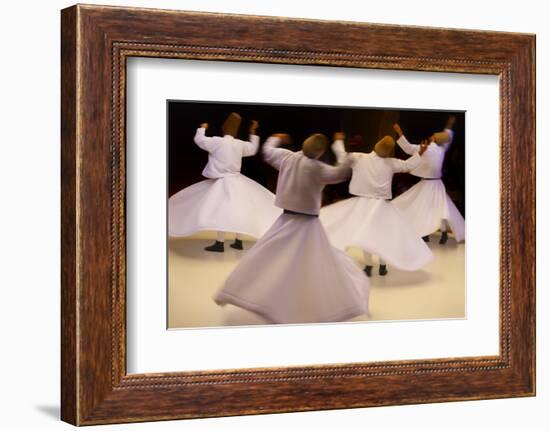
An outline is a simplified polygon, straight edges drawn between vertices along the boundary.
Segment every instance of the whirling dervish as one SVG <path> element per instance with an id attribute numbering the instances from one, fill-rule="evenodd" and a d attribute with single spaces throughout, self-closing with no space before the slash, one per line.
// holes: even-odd
<path id="1" fill-rule="evenodd" d="M 282 212 L 274 205 L 275 195 L 259 184 L 240 173 L 242 158 L 255 155 L 259 148 L 259 137 L 255 134 L 259 124 L 253 120 L 249 130 L 250 134 L 249 141 L 243 141 L 236 138 L 241 122 L 241 116 L 232 112 L 225 121 L 222 128 L 224 136 L 207 137 L 205 134 L 208 127 L 208 123 L 203 123 L 196 131 L 194 142 L 202 149 L 208 152 L 208 162 L 201 174 L 208 179 L 187 187 L 170 197 L 168 209 L 169 215 L 169 236 L 180 237 L 188 236 L 200 231 L 217 231 L 216 242 L 204 249 L 213 252 L 224 252 L 225 232 L 235 233 L 235 240 L 230 246 L 238 250 L 243 250 L 242 234 L 260 238 Z"/>
<path id="2" fill-rule="evenodd" d="M 265 161 L 279 171 L 275 204 L 285 210 L 265 235 L 248 252 L 229 276 L 221 289 L 214 298 L 219 305 L 231 304 L 256 313 L 271 323 L 313 323 L 343 321 L 368 313 L 368 280 L 357 265 L 348 255 L 332 246 L 318 218 L 321 202 L 322 191 L 326 184 L 340 183 L 350 177 L 351 171 L 345 163 L 337 166 L 330 166 L 318 160 L 326 150 L 329 140 L 322 134 L 313 134 L 303 142 L 302 151 L 295 152 L 277 147 L 283 142 L 288 142 L 288 135 L 277 134 L 269 138 L 262 148 Z"/>
<path id="3" fill-rule="evenodd" d="M 430 138 L 430 143 L 422 159 L 422 163 L 409 173 L 423 179 L 404 193 L 394 199 L 394 203 L 405 215 L 415 228 L 417 232 L 425 241 L 429 241 L 429 235 L 441 229 L 440 244 L 445 244 L 448 239 L 448 231 L 451 230 L 457 243 L 463 241 L 465 236 L 465 221 L 453 202 L 446 192 L 445 186 L 442 180 L 442 168 L 446 153 L 452 144 L 454 134 L 452 129 L 456 118 L 452 116 L 448 119 L 443 131 L 433 134 Z M 394 125 L 394 129 L 399 136 L 397 143 L 406 153 L 412 155 L 420 150 L 420 146 L 409 143 L 398 123 Z"/>
<path id="4" fill-rule="evenodd" d="M 343 139 L 336 140 L 332 147 L 339 163 L 349 163 L 353 171 L 348 191 L 355 196 L 321 208 L 321 219 L 333 244 L 343 250 L 353 247 L 362 249 L 365 261 L 365 273 L 370 277 L 372 273 L 374 254 L 379 258 L 379 274 L 383 276 L 387 274 L 387 263 L 403 270 L 418 270 L 430 262 L 433 258 L 431 251 L 416 233 L 415 229 L 406 219 L 399 209 L 395 207 L 391 200 L 392 196 L 391 186 L 394 173 L 411 171 L 421 163 L 422 155 L 427 147 L 427 143 L 419 147 L 419 151 L 414 155 L 405 161 L 394 158 L 395 140 L 389 135 L 377 142 L 370 153 L 346 152 Z"/>

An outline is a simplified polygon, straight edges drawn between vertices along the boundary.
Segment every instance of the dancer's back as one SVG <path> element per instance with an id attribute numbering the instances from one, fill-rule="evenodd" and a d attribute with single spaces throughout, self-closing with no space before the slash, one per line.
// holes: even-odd
<path id="1" fill-rule="evenodd" d="M 256 135 L 250 135 L 250 142 L 237 139 L 230 135 L 210 137 L 205 137 L 205 128 L 198 128 L 194 139 L 197 146 L 209 152 L 208 162 L 203 171 L 202 175 L 207 178 L 218 178 L 229 175 L 240 173 L 242 162 L 242 157 L 252 156 L 257 152 L 259 144 L 259 137 Z"/>
<path id="2" fill-rule="evenodd" d="M 279 171 L 276 193 L 275 205 L 284 209 L 307 214 L 318 215 L 321 205 L 322 190 L 326 184 L 337 183 L 344 181 L 350 175 L 349 166 L 330 166 L 318 160 L 309 158 L 301 151 L 295 152 L 277 147 L 280 141 L 277 137 L 270 137 L 264 145 L 263 153 L 266 161 Z"/>
<path id="3" fill-rule="evenodd" d="M 423 178 L 432 179 L 441 178 L 442 174 L 442 169 L 445 158 L 445 154 L 451 145 L 453 136 L 453 131 L 449 129 L 445 129 L 445 132 L 449 134 L 451 138 L 449 142 L 439 145 L 435 142 L 431 142 L 425 152 L 422 158 L 422 161 L 418 167 L 410 172 L 413 175 Z M 411 144 L 403 134 L 397 141 L 398 145 L 408 154 L 412 155 L 418 152 L 420 146 Z"/>

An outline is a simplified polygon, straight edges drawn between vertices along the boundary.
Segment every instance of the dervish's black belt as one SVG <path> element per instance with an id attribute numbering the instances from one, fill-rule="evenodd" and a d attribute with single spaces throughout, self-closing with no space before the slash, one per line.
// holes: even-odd
<path id="1" fill-rule="evenodd" d="M 285 214 L 296 215 L 311 217 L 318 217 L 318 214 L 309 214 L 298 212 L 297 212 L 290 210 L 284 209 L 284 211 L 283 211 Z"/>
<path id="2" fill-rule="evenodd" d="M 437 178 L 427 178 L 421 177 L 422 180 L 441 180 L 441 177 Z"/>

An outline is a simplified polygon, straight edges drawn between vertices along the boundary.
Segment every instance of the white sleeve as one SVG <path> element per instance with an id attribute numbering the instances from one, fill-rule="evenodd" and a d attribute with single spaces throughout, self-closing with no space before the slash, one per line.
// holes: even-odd
<path id="1" fill-rule="evenodd" d="M 336 157 L 337 163 L 340 164 L 347 163 L 352 164 L 356 162 L 357 158 L 357 153 L 349 153 L 345 150 L 344 141 L 342 140 L 337 140 L 332 144 L 331 148 Z"/>
<path id="2" fill-rule="evenodd" d="M 418 152 L 412 156 L 405 160 L 401 160 L 393 158 L 392 161 L 392 168 L 394 173 L 409 172 L 413 170 L 419 166 L 422 160 Z"/>
<path id="3" fill-rule="evenodd" d="M 340 183 L 350 178 L 352 171 L 350 165 L 350 159 L 346 158 L 343 163 L 333 166 L 326 164 L 322 162 L 318 161 L 319 165 L 319 174 L 320 180 L 322 184 L 335 184 Z"/>
<path id="4" fill-rule="evenodd" d="M 247 157 L 252 156 L 256 154 L 259 148 L 259 136 L 255 135 L 250 135 L 249 137 L 249 141 L 239 141 L 242 143 L 243 147 L 243 157 Z"/>
<path id="5" fill-rule="evenodd" d="M 348 154 L 345 149 L 344 142 L 343 140 L 337 140 L 332 144 L 331 148 L 336 157 L 336 159 L 338 164 L 344 163 L 347 159 Z"/>
<path id="6" fill-rule="evenodd" d="M 205 136 L 205 128 L 198 128 L 195 135 L 194 140 L 194 141 L 200 148 L 209 152 L 213 149 L 215 145 L 215 141 L 216 141 L 214 137 L 209 137 Z"/>
<path id="7" fill-rule="evenodd" d="M 443 131 L 448 133 L 450 138 L 449 142 L 446 143 L 439 146 L 439 147 L 443 149 L 445 153 L 446 153 L 451 146 L 453 142 L 454 135 L 454 131 L 451 129 L 443 129 L 445 130 Z"/>
<path id="8" fill-rule="evenodd" d="M 442 148 L 445 153 L 447 152 L 451 145 L 451 142 L 447 142 L 447 143 L 441 145 L 438 147 Z"/>
<path id="9" fill-rule="evenodd" d="M 265 161 L 279 171 L 282 163 L 286 158 L 294 153 L 291 151 L 286 149 L 278 148 L 281 142 L 281 139 L 277 137 L 269 137 L 264 144 L 262 148 L 262 153 Z"/>
<path id="10" fill-rule="evenodd" d="M 397 141 L 397 143 L 406 154 L 412 155 L 418 152 L 420 146 L 411 144 L 406 138 L 403 134 Z"/>

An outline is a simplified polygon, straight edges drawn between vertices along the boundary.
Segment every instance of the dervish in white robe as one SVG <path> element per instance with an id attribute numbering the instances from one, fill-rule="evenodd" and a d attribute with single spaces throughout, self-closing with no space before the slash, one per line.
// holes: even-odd
<path id="1" fill-rule="evenodd" d="M 218 231 L 217 238 L 214 244 L 206 248 L 207 251 L 224 252 L 224 232 L 236 233 L 236 238 L 231 247 L 242 250 L 241 234 L 259 238 L 267 231 L 282 211 L 274 205 L 275 195 L 261 185 L 240 173 L 242 158 L 255 155 L 259 147 L 259 137 L 252 133 L 248 141 L 243 141 L 234 137 L 238 128 L 234 127 L 236 122 L 240 123 L 240 116 L 228 127 L 224 127 L 224 137 L 206 137 L 204 126 L 197 129 L 194 141 L 200 148 L 208 152 L 208 162 L 201 174 L 208 179 L 187 187 L 170 197 L 168 209 L 169 215 L 169 235 L 173 237 L 184 237 L 200 231 Z"/>
<path id="2" fill-rule="evenodd" d="M 346 165 L 330 166 L 316 159 L 321 156 L 327 147 L 326 136 L 315 134 L 304 142 L 302 151 L 296 152 L 278 147 L 281 139 L 271 136 L 263 146 L 263 154 L 267 162 L 279 171 L 275 205 L 285 210 L 269 230 L 250 250 L 243 258 L 214 298 L 219 305 L 232 304 L 253 312 L 274 323 L 310 323 L 343 321 L 368 313 L 368 280 L 360 269 L 348 255 L 332 246 L 318 218 L 322 191 L 326 184 L 342 182 L 352 173 Z M 315 147 L 313 140 L 320 142 L 324 139 L 324 144 L 319 152 L 309 151 Z"/>
<path id="3" fill-rule="evenodd" d="M 372 255 L 378 255 L 380 264 L 379 275 L 387 275 L 386 262 L 400 269 L 410 271 L 417 270 L 423 267 L 433 259 L 433 254 L 401 212 L 391 201 L 392 195 L 391 187 L 394 173 L 408 172 L 420 165 L 423 155 L 417 153 L 405 161 L 391 157 L 396 143 L 393 138 L 387 136 L 377 143 L 371 153 L 346 152 L 343 140 L 337 140 L 332 147 L 339 163 L 350 162 L 353 172 L 348 191 L 355 196 L 322 208 L 320 217 L 331 241 L 338 248 L 344 250 L 353 247 L 363 250 L 366 265 L 364 271 L 371 277 L 373 262 Z"/>
<path id="4" fill-rule="evenodd" d="M 411 171 L 411 174 L 423 179 L 401 195 L 394 199 L 394 203 L 405 215 L 415 228 L 418 234 L 427 241 L 430 235 L 438 230 L 443 232 L 439 243 L 443 244 L 447 241 L 449 227 L 454 235 L 456 242 L 462 242 L 465 237 L 465 221 L 446 191 L 442 178 L 442 168 L 446 153 L 452 144 L 454 131 L 450 128 L 445 128 L 443 132 L 435 133 L 432 138 L 419 166 Z M 413 155 L 419 151 L 420 145 L 411 145 L 397 124 L 394 127 L 400 136 L 396 143 L 408 154 Z"/>

